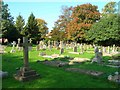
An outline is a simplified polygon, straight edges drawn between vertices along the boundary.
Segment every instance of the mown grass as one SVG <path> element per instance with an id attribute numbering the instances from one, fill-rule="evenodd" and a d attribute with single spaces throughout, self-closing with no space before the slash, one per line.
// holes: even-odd
<path id="1" fill-rule="evenodd" d="M 31 81 L 25 82 L 20 82 L 14 79 L 13 74 L 17 73 L 16 72 L 16 68 L 23 66 L 23 53 L 22 51 L 14 53 L 8 53 L 2 55 L 2 69 L 3 71 L 7 71 L 9 74 L 9 76 L 3 79 L 2 87 L 5 88 L 117 88 L 118 86 L 116 83 L 110 82 L 107 80 L 107 76 L 112 73 L 113 73 L 118 70 L 117 69 L 104 66 L 96 64 L 92 64 L 89 62 L 88 62 L 81 64 L 76 64 L 73 66 L 66 66 L 62 68 L 54 67 L 42 64 L 43 63 L 39 63 L 35 62 L 38 60 L 42 60 L 40 61 L 47 59 L 40 56 L 39 55 L 40 52 L 46 52 L 46 54 L 50 55 L 55 54 L 59 54 L 59 50 L 53 49 L 51 51 L 49 50 L 44 50 L 36 51 L 35 47 L 34 46 L 32 51 L 29 51 L 29 63 L 31 68 L 37 71 L 38 74 L 40 74 L 40 77 L 37 79 Z M 101 71 L 105 74 L 99 77 L 94 77 L 89 75 L 76 73 L 66 71 L 63 69 L 68 67 L 74 67 L 86 69 L 91 70 Z M 63 55 L 73 57 L 82 57 L 92 59 L 90 58 L 94 57 L 94 53 L 86 53 L 78 55 L 74 54 L 67 53 L 73 50 L 65 50 L 65 54 L 64 52 Z M 60 59 L 62 58 L 59 58 L 55 60 L 69 61 L 68 60 L 67 58 Z M 11 47 L 7 47 L 6 50 L 8 52 L 11 50 Z M 102 57 L 106 60 L 107 60 L 111 57 Z M 52 60 L 54 59 L 50 59 L 48 60 Z M 64 59 L 66 60 L 63 60 Z"/>

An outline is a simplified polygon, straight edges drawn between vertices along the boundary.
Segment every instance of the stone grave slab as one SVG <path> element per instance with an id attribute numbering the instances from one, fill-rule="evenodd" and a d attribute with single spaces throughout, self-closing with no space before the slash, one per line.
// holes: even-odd
<path id="1" fill-rule="evenodd" d="M 88 70 L 77 68 L 67 68 L 64 70 L 68 71 L 73 72 L 81 73 L 94 76 L 99 76 L 103 74 L 103 72 L 98 71 Z"/>
<path id="2" fill-rule="evenodd" d="M 75 58 L 72 60 L 68 60 L 70 61 L 69 64 L 70 65 L 74 64 L 75 63 L 79 63 L 89 61 L 91 60 L 87 58 Z"/>
<path id="3" fill-rule="evenodd" d="M 74 54 L 81 54 L 78 52 L 69 52 L 67 53 Z"/>
<path id="4" fill-rule="evenodd" d="M 107 66 L 115 68 L 120 68 L 120 60 L 108 60 L 108 62 L 109 64 L 105 66 Z"/>
<path id="5" fill-rule="evenodd" d="M 46 61 L 42 61 L 42 63 L 48 65 L 57 67 L 61 67 L 67 65 L 69 65 L 68 62 L 65 62 L 57 60 L 52 61 L 44 60 Z"/>

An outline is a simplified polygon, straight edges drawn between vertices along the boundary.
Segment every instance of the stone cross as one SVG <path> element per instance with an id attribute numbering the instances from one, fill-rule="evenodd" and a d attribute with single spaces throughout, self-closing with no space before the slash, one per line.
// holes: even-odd
<path id="1" fill-rule="evenodd" d="M 32 39 L 30 37 L 29 41 L 31 45 L 32 42 Z"/>
<path id="2" fill-rule="evenodd" d="M 29 68 L 28 55 L 28 38 L 27 37 L 23 37 L 23 53 L 24 59 L 23 63 L 24 61 L 24 66 L 19 68 L 21 69 L 19 70 L 18 70 L 16 74 L 14 74 L 15 79 L 19 80 L 20 81 L 26 81 L 37 78 L 38 76 L 39 78 L 39 74 L 37 74 L 35 70 L 31 70 L 31 68 Z"/>
<path id="3" fill-rule="evenodd" d="M 24 61 L 24 67 L 28 67 L 28 38 L 27 37 L 23 37 L 23 49 Z"/>
<path id="4" fill-rule="evenodd" d="M 15 48 L 16 42 L 14 40 L 12 44 L 13 46 L 11 52 L 10 50 L 11 53 L 15 52 Z"/>

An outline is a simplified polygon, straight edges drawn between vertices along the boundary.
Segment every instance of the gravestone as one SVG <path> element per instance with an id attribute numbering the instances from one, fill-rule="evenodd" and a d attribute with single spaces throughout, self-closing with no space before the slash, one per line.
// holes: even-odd
<path id="1" fill-rule="evenodd" d="M 60 46 L 59 44 L 60 50 L 60 54 L 64 53 L 63 42 L 64 41 L 60 41 Z"/>
<path id="2" fill-rule="evenodd" d="M 62 47 L 60 50 L 60 54 L 64 53 L 64 49 Z"/>
<path id="3" fill-rule="evenodd" d="M 92 61 L 92 64 L 94 62 L 101 63 L 102 59 L 102 52 L 99 52 L 99 51 L 98 47 L 95 47 L 94 53 L 95 51 L 95 56 Z"/>
<path id="4" fill-rule="evenodd" d="M 77 46 L 75 42 L 73 49 L 73 52 L 77 52 Z"/>
<path id="5" fill-rule="evenodd" d="M 48 49 L 51 50 L 52 48 L 51 41 L 49 39 L 48 44 Z"/>
<path id="6" fill-rule="evenodd" d="M 44 42 L 42 41 L 40 41 L 39 44 L 39 49 L 43 49 Z"/>
<path id="7" fill-rule="evenodd" d="M 20 47 L 21 44 L 20 43 L 21 39 L 19 38 L 18 37 L 18 42 L 17 47 L 18 51 L 21 51 L 22 49 L 21 45 Z"/>
<path id="8" fill-rule="evenodd" d="M 84 52 L 83 45 L 81 43 L 80 48 L 81 52 L 79 53 L 83 54 Z"/>
<path id="9" fill-rule="evenodd" d="M 115 43 L 113 46 L 112 52 L 114 53 L 115 51 Z"/>
<path id="10" fill-rule="evenodd" d="M 57 48 L 57 41 L 54 41 L 54 47 Z"/>
<path id="11" fill-rule="evenodd" d="M 106 53 L 106 47 L 103 47 L 102 50 L 103 50 L 103 54 Z"/>
<path id="12" fill-rule="evenodd" d="M 27 37 L 23 37 L 23 52 L 24 58 L 23 63 L 24 61 L 24 66 L 20 68 L 20 71 L 19 69 L 15 75 L 14 73 L 14 77 L 16 80 L 23 81 L 27 81 L 38 77 L 40 75 L 36 73 L 36 71 L 30 69 L 28 59 L 28 38 Z"/>
<path id="13" fill-rule="evenodd" d="M 39 45 L 36 46 L 36 51 L 39 51 Z"/>
<path id="14" fill-rule="evenodd" d="M 73 49 L 74 52 L 77 52 L 77 46 L 74 46 Z"/>
<path id="15" fill-rule="evenodd" d="M 108 46 L 108 54 L 110 54 L 110 46 Z"/>
<path id="16" fill-rule="evenodd" d="M 10 52 L 10 53 L 14 53 L 16 51 L 15 48 L 16 43 L 17 42 L 13 41 L 12 46 L 13 44 L 12 49 Z"/>
<path id="17" fill-rule="evenodd" d="M 18 41 L 16 48 L 18 49 L 20 44 L 20 38 L 17 39 Z"/>
<path id="18" fill-rule="evenodd" d="M 3 54 L 7 51 L 4 51 L 4 47 L 0 44 L 0 54 Z"/>

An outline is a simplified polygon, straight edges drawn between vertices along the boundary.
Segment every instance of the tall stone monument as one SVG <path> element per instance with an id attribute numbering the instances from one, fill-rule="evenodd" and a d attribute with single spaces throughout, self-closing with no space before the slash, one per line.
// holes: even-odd
<path id="1" fill-rule="evenodd" d="M 27 37 L 23 37 L 23 52 L 24 58 L 23 63 L 24 61 L 24 66 L 22 67 L 20 67 L 20 71 L 19 69 L 15 75 L 14 73 L 14 77 L 16 80 L 23 81 L 27 81 L 38 77 L 40 75 L 38 74 L 37 74 L 35 70 L 31 70 L 29 66 L 29 62 L 28 59 L 29 61 L 28 56 L 28 38 Z"/>

